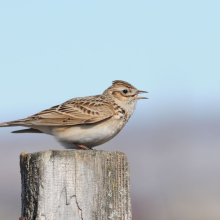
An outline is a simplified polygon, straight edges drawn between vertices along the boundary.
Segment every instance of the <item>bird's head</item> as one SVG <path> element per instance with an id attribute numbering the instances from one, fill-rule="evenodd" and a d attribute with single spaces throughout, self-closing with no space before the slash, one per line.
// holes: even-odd
<path id="1" fill-rule="evenodd" d="M 135 88 L 135 87 L 128 83 L 124 81 L 118 80 L 114 80 L 112 86 L 111 86 L 106 90 L 105 90 L 103 94 L 111 97 L 115 100 L 119 102 L 128 103 L 136 101 L 135 102 L 139 99 L 148 99 L 145 97 L 139 97 L 136 95 L 143 93 L 148 93 L 145 91 L 141 91 Z"/>

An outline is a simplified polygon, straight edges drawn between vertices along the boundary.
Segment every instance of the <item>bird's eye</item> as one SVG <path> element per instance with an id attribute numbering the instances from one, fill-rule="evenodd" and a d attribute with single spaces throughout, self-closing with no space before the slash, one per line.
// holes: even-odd
<path id="1" fill-rule="evenodd" d="M 125 89 L 126 90 L 123 90 L 124 95 L 125 94 L 129 91 Z"/>

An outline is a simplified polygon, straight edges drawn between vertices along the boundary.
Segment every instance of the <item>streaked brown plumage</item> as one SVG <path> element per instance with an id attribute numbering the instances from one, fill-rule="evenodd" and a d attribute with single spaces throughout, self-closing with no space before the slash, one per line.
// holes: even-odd
<path id="1" fill-rule="evenodd" d="M 15 131 L 14 133 L 41 132 L 55 136 L 59 141 L 68 143 L 68 148 L 75 148 L 80 145 L 84 145 L 90 148 L 104 143 L 114 137 L 123 127 L 129 119 L 133 112 L 134 111 L 137 99 L 141 99 L 143 97 L 137 97 L 136 95 L 145 91 L 140 91 L 130 84 L 124 81 L 117 80 L 107 89 L 106 89 L 102 95 L 91 96 L 80 98 L 75 98 L 67 101 L 62 104 L 50 108 L 24 119 L 1 123 L 0 127 L 13 126 L 22 126 L 31 128 L 19 131 Z M 106 129 L 106 136 L 99 128 L 104 125 Z"/>

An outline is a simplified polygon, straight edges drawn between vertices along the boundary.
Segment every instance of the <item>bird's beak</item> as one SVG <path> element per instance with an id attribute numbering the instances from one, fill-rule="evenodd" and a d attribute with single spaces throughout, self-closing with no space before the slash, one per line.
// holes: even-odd
<path id="1" fill-rule="evenodd" d="M 135 96 L 135 99 L 149 99 L 146 97 L 141 97 Z M 140 91 L 140 90 L 136 93 L 138 94 L 145 93 L 149 93 L 145 91 Z"/>

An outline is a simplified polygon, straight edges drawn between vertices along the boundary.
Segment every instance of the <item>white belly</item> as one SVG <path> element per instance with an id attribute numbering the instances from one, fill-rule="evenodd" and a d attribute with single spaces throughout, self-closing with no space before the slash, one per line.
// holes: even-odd
<path id="1" fill-rule="evenodd" d="M 84 145 L 88 147 L 92 147 L 97 146 L 106 142 L 113 138 L 113 137 L 119 133 L 122 128 L 123 128 L 124 124 L 122 120 L 108 120 L 108 121 L 91 125 L 78 125 L 66 128 L 67 127 L 63 128 L 62 127 L 53 129 L 52 133 L 58 140 L 62 142 L 66 142 L 70 144 L 80 144 Z"/>

